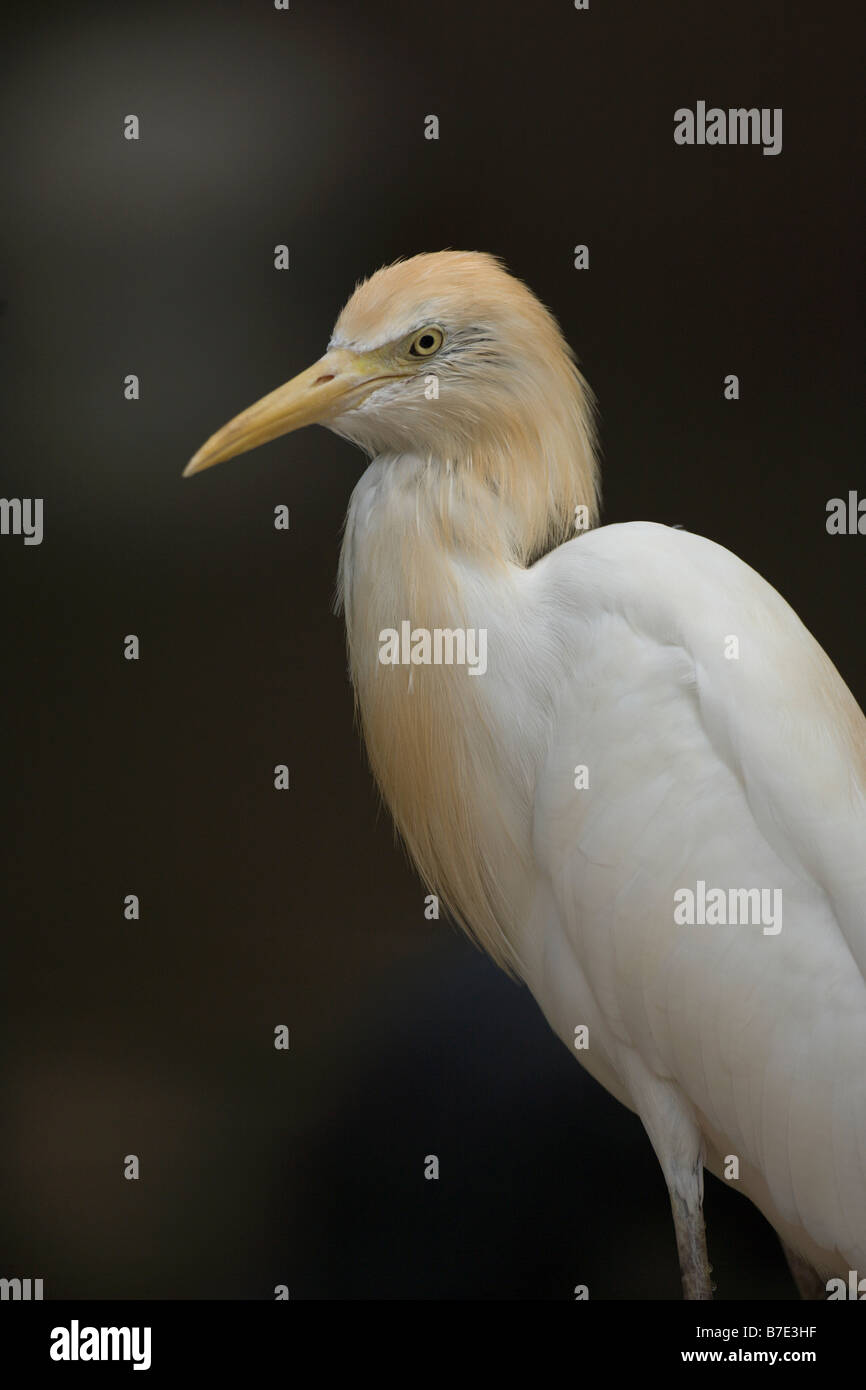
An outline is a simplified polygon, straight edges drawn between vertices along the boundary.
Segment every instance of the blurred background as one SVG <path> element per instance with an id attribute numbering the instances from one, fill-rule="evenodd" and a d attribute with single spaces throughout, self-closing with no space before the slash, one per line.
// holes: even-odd
<path id="1" fill-rule="evenodd" d="M 331 612 L 341 521 L 363 457 L 322 429 L 290 437 L 188 483 L 179 478 L 186 460 L 218 425 L 316 359 L 355 280 L 395 257 L 452 246 L 497 252 L 557 314 L 600 400 L 606 522 L 643 518 L 689 527 L 733 549 L 787 596 L 864 703 L 863 539 L 825 533 L 826 501 L 862 484 L 857 227 L 854 7 L 782 0 L 626 5 L 442 0 L 426 5 L 174 1 L 146 5 L 8 5 L 1 62 L 3 496 L 45 498 L 44 544 L 0 537 L 3 593 L 4 967 L 0 1276 L 43 1277 L 46 1297 L 270 1299 L 279 1282 L 297 1299 L 570 1299 L 580 1283 L 597 1299 L 680 1297 L 676 1251 L 664 1182 L 639 1123 L 587 1077 L 551 1033 L 534 1003 L 447 924 L 424 921 L 424 894 L 378 804 L 354 726 L 341 623 Z M 794 1292 L 772 1231 L 747 1202 L 708 1177 L 707 1226 L 719 1298 L 787 1298 Z M 783 149 L 675 147 L 672 112 L 697 102 L 784 108 Z M 290 765 L 291 792 L 273 790 L 273 766 Z M 740 375 L 740 402 L 722 399 L 725 374 Z M 290 532 L 272 529 L 278 503 L 291 507 Z M 440 1157 L 440 1181 L 423 1180 L 424 1155 Z M 127 633 L 140 636 L 141 660 L 122 659 Z M 140 895 L 141 920 L 124 920 L 123 898 Z M 140 1181 L 123 1180 L 123 1159 L 139 1155 Z M 273 269 L 276 244 L 289 245 L 291 270 Z M 589 245 L 590 270 L 573 269 L 575 244 Z M 126 374 L 140 376 L 141 400 L 124 400 Z M 290 1051 L 273 1050 L 276 1025 L 291 1028 Z M 139 116 L 140 140 L 123 139 L 125 115 Z M 439 115 L 439 142 L 423 139 L 426 115 Z"/>

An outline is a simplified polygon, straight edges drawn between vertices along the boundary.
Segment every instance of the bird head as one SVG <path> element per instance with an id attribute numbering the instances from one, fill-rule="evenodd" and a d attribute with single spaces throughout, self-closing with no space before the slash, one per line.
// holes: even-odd
<path id="1" fill-rule="evenodd" d="M 530 550 L 573 515 L 574 505 L 585 502 L 594 521 L 597 491 L 592 396 L 552 315 L 523 283 L 510 275 L 495 257 L 482 253 L 452 251 L 419 255 L 383 268 L 359 285 L 340 314 L 325 355 L 312 366 L 237 416 L 210 438 L 187 464 L 186 477 L 308 424 L 320 423 L 374 455 L 410 455 L 503 499 L 508 507 L 527 510 L 524 549 Z"/>

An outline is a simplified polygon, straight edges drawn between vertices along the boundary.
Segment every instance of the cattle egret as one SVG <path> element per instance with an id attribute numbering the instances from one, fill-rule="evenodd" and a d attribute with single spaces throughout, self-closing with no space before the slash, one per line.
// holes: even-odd
<path id="1" fill-rule="evenodd" d="M 527 984 L 558 1037 L 608 1091 L 641 1116 L 670 1194 L 685 1298 L 712 1297 L 702 1206 L 704 1167 L 748 1195 L 776 1228 L 804 1296 L 866 1265 L 866 720 L 829 658 L 774 589 L 733 554 L 697 534 L 641 522 L 598 527 L 593 398 L 554 319 L 528 288 L 486 253 L 447 252 L 417 256 L 380 270 L 358 286 L 340 315 L 325 356 L 216 432 L 186 466 L 188 476 L 314 421 L 357 443 L 372 459 L 351 496 L 339 569 L 351 672 L 372 771 L 424 881 L 492 958 Z"/>

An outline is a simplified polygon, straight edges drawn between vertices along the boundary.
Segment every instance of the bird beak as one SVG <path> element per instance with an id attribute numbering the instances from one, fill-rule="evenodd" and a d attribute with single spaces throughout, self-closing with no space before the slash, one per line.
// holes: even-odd
<path id="1" fill-rule="evenodd" d="M 309 424 L 326 422 L 358 404 L 382 382 L 394 378 L 398 373 L 384 374 L 382 361 L 340 348 L 329 352 L 311 367 L 251 406 L 212 435 L 187 464 L 182 476 L 187 477 Z"/>

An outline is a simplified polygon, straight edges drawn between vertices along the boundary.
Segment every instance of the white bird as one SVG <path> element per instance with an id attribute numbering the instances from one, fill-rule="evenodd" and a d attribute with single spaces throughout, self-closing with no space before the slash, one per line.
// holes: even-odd
<path id="1" fill-rule="evenodd" d="M 551 314 L 494 257 L 479 253 L 424 254 L 382 269 L 358 286 L 340 315 L 324 358 L 227 424 L 189 462 L 189 475 L 314 421 L 359 444 L 373 458 L 351 497 L 339 568 L 350 664 L 368 756 L 384 798 L 426 884 L 497 962 L 526 982 L 557 1035 L 595 1078 L 643 1120 L 669 1189 L 686 1298 L 712 1297 L 702 1209 L 704 1166 L 751 1198 L 778 1231 L 804 1294 L 866 1266 L 866 720 L 834 666 L 777 591 L 734 555 L 699 535 L 644 522 L 598 527 L 593 399 Z M 689 903 L 709 924 L 688 924 Z"/>

